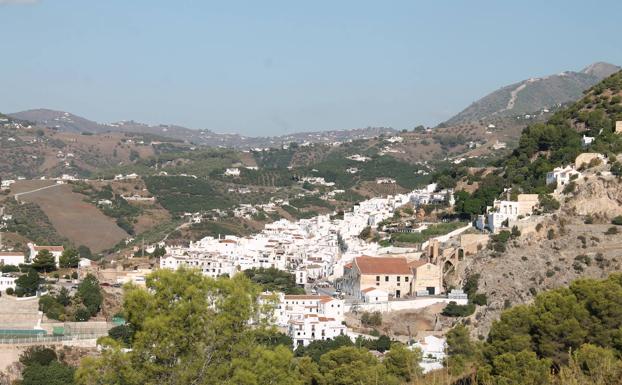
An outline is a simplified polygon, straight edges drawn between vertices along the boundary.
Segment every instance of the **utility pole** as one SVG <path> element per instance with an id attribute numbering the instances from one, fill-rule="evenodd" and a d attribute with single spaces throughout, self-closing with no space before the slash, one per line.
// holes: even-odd
<path id="1" fill-rule="evenodd" d="M 142 258 L 144 258 L 145 254 L 144 256 L 145 250 L 144 241 L 144 237 L 143 235 L 142 242 Z"/>

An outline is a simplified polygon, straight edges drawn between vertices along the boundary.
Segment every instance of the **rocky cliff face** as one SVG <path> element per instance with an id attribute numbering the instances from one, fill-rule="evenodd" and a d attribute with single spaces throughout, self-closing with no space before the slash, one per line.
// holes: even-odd
<path id="1" fill-rule="evenodd" d="M 454 274 L 447 279 L 448 284 L 460 286 L 469 275 L 480 274 L 479 292 L 488 294 L 488 306 L 480 306 L 470 319 L 474 335 L 486 336 L 492 324 L 505 308 L 531 302 L 537 293 L 559 287 L 567 286 L 573 281 L 580 278 L 606 278 L 610 273 L 622 270 L 622 225 L 619 234 L 613 234 L 608 230 L 613 226 L 609 219 L 622 214 L 622 185 L 616 178 L 592 175 L 586 180 L 577 180 L 575 192 L 561 196 L 562 209 L 557 213 L 541 217 L 535 232 L 509 241 L 505 252 L 501 253 L 486 249 L 464 259 L 464 263 L 458 266 Z M 588 216 L 593 218 L 585 223 Z"/>
<path id="2" fill-rule="evenodd" d="M 622 214 L 622 186 L 613 176 L 607 177 L 599 177 L 591 178 L 587 181 L 577 181 L 577 191 L 566 202 L 565 207 L 579 215 L 589 215 L 601 217 L 609 219 Z"/>

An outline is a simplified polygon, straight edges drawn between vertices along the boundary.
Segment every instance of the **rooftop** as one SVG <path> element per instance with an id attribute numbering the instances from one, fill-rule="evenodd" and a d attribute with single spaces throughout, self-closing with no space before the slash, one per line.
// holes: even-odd
<path id="1" fill-rule="evenodd" d="M 355 258 L 354 262 L 362 274 L 396 274 L 407 275 L 411 274 L 411 270 L 405 258 L 403 257 L 376 257 L 363 256 Z"/>

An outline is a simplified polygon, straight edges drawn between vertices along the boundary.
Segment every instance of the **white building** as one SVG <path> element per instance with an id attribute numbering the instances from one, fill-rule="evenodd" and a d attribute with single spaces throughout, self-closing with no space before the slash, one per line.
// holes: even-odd
<path id="1" fill-rule="evenodd" d="M 19 252 L 0 252 L 0 265 L 11 265 L 18 266 L 25 263 L 25 257 L 23 253 Z"/>
<path id="2" fill-rule="evenodd" d="M 58 268 L 59 264 L 59 259 L 64 251 L 64 246 L 40 246 L 33 243 L 28 243 L 29 253 L 29 261 L 32 262 L 39 252 L 45 250 L 49 251 L 55 259 L 56 265 Z"/>
<path id="3" fill-rule="evenodd" d="M 307 346 L 312 342 L 316 340 L 326 340 L 333 339 L 341 335 L 346 335 L 347 331 L 347 327 L 333 318 L 319 316 L 312 313 L 301 318 L 291 319 L 288 326 L 288 335 L 294 340 L 294 347 L 302 345 L 303 346 Z"/>
<path id="4" fill-rule="evenodd" d="M 0 275 L 0 291 L 3 292 L 10 288 L 14 290 L 16 289 L 16 285 L 15 283 L 17 279 L 18 278 L 8 274 L 4 274 Z"/>
<path id="5" fill-rule="evenodd" d="M 233 176 L 235 177 L 240 176 L 240 172 L 239 168 L 227 168 L 225 171 L 224 175 L 227 176 Z"/>
<path id="6" fill-rule="evenodd" d="M 446 357 L 446 349 L 447 345 L 445 339 L 433 336 L 426 336 L 421 340 L 413 344 L 412 348 L 417 348 L 421 350 L 422 354 L 422 361 L 420 362 L 420 366 L 423 370 L 424 373 L 443 368 L 443 362 Z"/>
<path id="7" fill-rule="evenodd" d="M 592 144 L 595 138 L 594 137 L 590 137 L 583 135 L 581 142 L 583 147 L 587 147 Z"/>
<path id="8" fill-rule="evenodd" d="M 576 174 L 576 178 L 580 177 L 581 173 L 570 166 L 564 167 L 557 167 L 552 171 L 547 173 L 546 178 L 546 184 L 556 184 L 557 188 L 565 185 L 569 183 Z"/>
<path id="9" fill-rule="evenodd" d="M 389 295 L 387 291 L 380 289 L 372 287 L 368 287 L 368 288 L 361 290 L 361 296 L 365 303 L 386 303 L 389 299 Z"/>

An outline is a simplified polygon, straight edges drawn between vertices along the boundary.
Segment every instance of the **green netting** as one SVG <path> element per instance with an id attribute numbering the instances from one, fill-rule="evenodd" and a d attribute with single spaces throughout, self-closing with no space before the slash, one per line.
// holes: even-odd
<path id="1" fill-rule="evenodd" d="M 24 329 L 0 329 L 0 336 L 13 336 L 17 337 L 22 336 L 32 336 L 45 335 L 48 333 L 44 330 Z"/>

